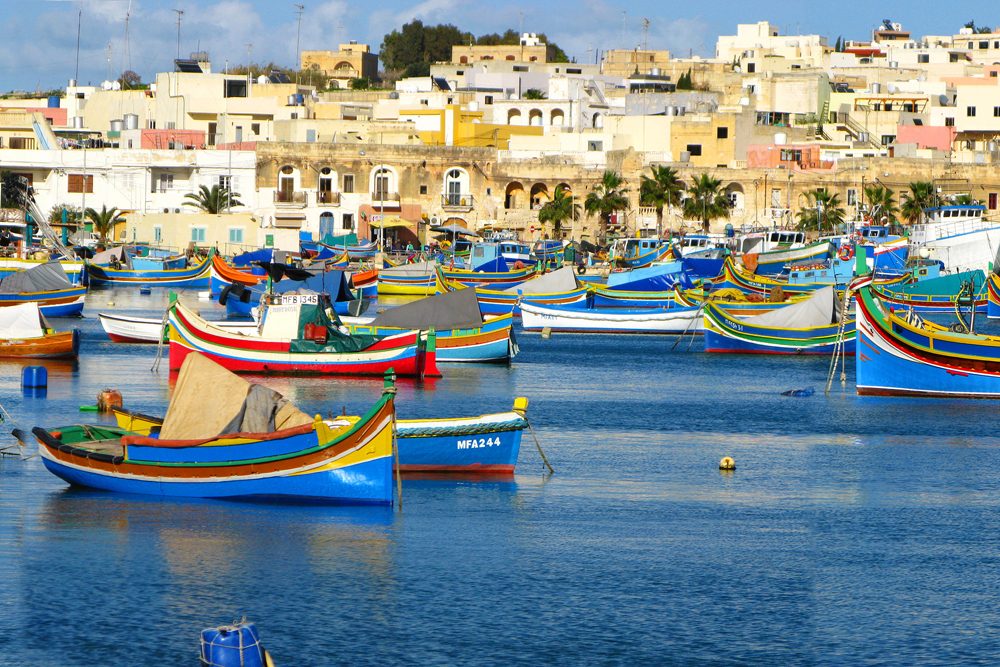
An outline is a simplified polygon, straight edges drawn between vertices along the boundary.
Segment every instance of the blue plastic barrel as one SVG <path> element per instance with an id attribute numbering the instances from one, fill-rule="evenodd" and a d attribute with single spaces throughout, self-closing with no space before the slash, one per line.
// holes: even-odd
<path id="1" fill-rule="evenodd" d="M 29 366 L 22 369 L 22 388 L 43 388 L 47 387 L 47 368 L 42 366 Z"/>
<path id="2" fill-rule="evenodd" d="M 48 108 L 60 108 L 60 96 L 49 96 L 47 102 Z"/>
<path id="3" fill-rule="evenodd" d="M 266 667 L 265 649 L 261 644 L 255 625 L 246 621 L 235 625 L 204 629 L 201 634 L 201 664 L 205 667 Z"/>

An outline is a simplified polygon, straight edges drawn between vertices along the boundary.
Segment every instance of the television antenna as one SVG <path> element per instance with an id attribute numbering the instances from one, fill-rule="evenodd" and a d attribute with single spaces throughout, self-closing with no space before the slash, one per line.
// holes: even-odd
<path id="1" fill-rule="evenodd" d="M 642 47 L 644 51 L 648 50 L 648 32 L 651 21 L 647 18 L 642 18 L 641 22 L 642 26 L 643 34 L 643 47 Z"/>

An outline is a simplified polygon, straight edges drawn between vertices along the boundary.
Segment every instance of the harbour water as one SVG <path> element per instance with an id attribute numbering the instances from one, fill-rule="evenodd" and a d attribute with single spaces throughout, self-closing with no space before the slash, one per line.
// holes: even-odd
<path id="1" fill-rule="evenodd" d="M 849 359 L 847 384 L 823 395 L 829 359 L 716 356 L 700 354 L 701 341 L 651 337 L 521 336 L 521 354 L 511 366 L 447 365 L 444 378 L 421 385 L 400 381 L 397 407 L 403 418 L 455 416 L 507 410 L 516 395 L 531 398 L 529 416 L 557 474 L 548 478 L 527 433 L 513 481 L 403 479 L 404 510 L 161 500 L 70 490 L 35 458 L 0 462 L 0 665 L 195 665 L 199 630 L 244 616 L 256 622 L 278 665 L 499 664 L 992 664 L 1000 648 L 1000 614 L 994 593 L 1000 581 L 1000 537 L 993 526 L 1000 504 L 1000 439 L 994 431 L 998 405 L 988 401 L 858 398 Z M 102 308 L 153 315 L 166 296 L 123 289 L 89 293 L 85 320 L 56 320 L 56 327 L 81 326 L 85 335 L 78 363 L 49 363 L 49 386 L 44 398 L 22 395 L 19 364 L 0 362 L 0 400 L 22 428 L 99 419 L 77 410 L 106 386 L 120 389 L 127 407 L 160 414 L 169 400 L 166 364 L 151 374 L 155 347 L 110 344 L 95 317 Z M 263 378 L 308 412 L 362 413 L 380 393 L 380 379 Z M 782 397 L 781 391 L 811 386 L 818 391 L 809 398 Z M 734 474 L 717 470 L 723 455 L 736 458 Z"/>

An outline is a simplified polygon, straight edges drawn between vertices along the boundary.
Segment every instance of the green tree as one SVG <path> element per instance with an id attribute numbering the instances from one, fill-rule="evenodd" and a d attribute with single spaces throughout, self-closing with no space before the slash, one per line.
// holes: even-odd
<path id="1" fill-rule="evenodd" d="M 680 76 L 677 82 L 676 87 L 677 90 L 693 90 L 692 75 L 690 67 L 689 70 Z"/>
<path id="2" fill-rule="evenodd" d="M 657 219 L 657 237 L 661 237 L 663 229 L 663 212 L 665 205 L 668 209 L 672 204 L 678 202 L 685 188 L 683 183 L 678 177 L 676 170 L 670 167 L 661 165 L 651 165 L 652 176 L 642 175 L 640 186 L 640 205 L 655 208 Z"/>
<path id="3" fill-rule="evenodd" d="M 85 219 L 93 224 L 94 229 L 100 236 L 102 241 L 107 241 L 107 234 L 112 231 L 115 225 L 125 221 L 125 219 L 120 211 L 115 207 L 107 209 L 106 205 L 102 205 L 102 209 L 98 211 L 93 208 L 88 207 L 85 211 Z"/>
<path id="4" fill-rule="evenodd" d="M 64 204 L 56 204 L 49 210 L 48 221 L 51 224 L 61 225 L 63 220 L 63 211 L 65 208 L 66 214 L 66 220 L 68 225 L 73 226 L 78 226 L 82 220 L 83 216 L 83 212 L 79 208 Z"/>
<path id="5" fill-rule="evenodd" d="M 968 206 L 977 204 L 976 200 L 969 194 L 960 194 L 951 198 L 951 202 L 953 205 L 964 206 Z"/>
<path id="6" fill-rule="evenodd" d="M 579 217 L 580 211 L 580 205 L 575 203 L 572 195 L 567 193 L 566 188 L 560 188 L 555 191 L 552 199 L 544 204 L 538 211 L 538 219 L 540 223 L 549 223 L 553 225 L 554 236 L 558 237 L 561 231 L 563 222 Z"/>
<path id="7" fill-rule="evenodd" d="M 798 211 L 798 225 L 799 229 L 807 230 L 812 229 L 820 231 L 827 229 L 831 230 L 836 229 L 843 225 L 846 214 L 838 195 L 829 193 L 825 189 L 820 188 L 808 193 L 809 204 Z"/>
<path id="8" fill-rule="evenodd" d="M 218 214 L 230 208 L 244 205 L 239 199 L 240 194 L 236 192 L 230 192 L 228 188 L 217 185 L 213 185 L 210 189 L 203 184 L 196 193 L 187 193 L 184 198 L 191 201 L 185 201 L 184 205 L 198 208 L 207 213 Z"/>
<path id="9" fill-rule="evenodd" d="M 349 83 L 349 87 L 354 90 L 366 90 L 370 88 L 370 82 L 368 78 L 364 77 L 358 78 L 352 78 Z"/>
<path id="10" fill-rule="evenodd" d="M 886 186 L 877 184 L 875 185 L 869 185 L 864 188 L 864 196 L 868 203 L 870 213 L 873 221 L 880 222 L 884 219 L 886 223 L 893 224 L 896 220 L 896 216 L 899 212 L 894 195 L 894 191 Z"/>
<path id="11" fill-rule="evenodd" d="M 904 193 L 900 209 L 900 213 L 905 220 L 911 224 L 922 221 L 924 217 L 924 209 L 935 206 L 937 199 L 933 184 L 926 181 L 918 181 L 909 183 L 909 192 Z"/>
<path id="12" fill-rule="evenodd" d="M 8 170 L 2 170 L 0 173 L 0 208 L 19 209 L 24 210 L 33 199 L 30 186 L 24 178 Z"/>
<path id="13" fill-rule="evenodd" d="M 542 90 L 531 88 L 524 91 L 523 95 L 523 99 L 528 100 L 542 100 L 546 99 L 546 95 Z"/>
<path id="14" fill-rule="evenodd" d="M 437 62 L 450 61 L 452 46 L 474 42 L 474 37 L 469 33 L 463 32 L 454 25 L 446 24 L 427 26 L 417 18 L 384 36 L 380 49 L 380 57 L 386 70 L 404 71 L 408 76 L 427 76 L 431 64 Z"/>
<path id="15" fill-rule="evenodd" d="M 627 189 L 623 177 L 613 170 L 606 170 L 603 174 L 601 180 L 592 192 L 588 193 L 584 203 L 584 208 L 587 213 L 599 215 L 600 223 L 600 236 L 605 237 L 611 214 L 617 211 L 628 209 Z"/>
<path id="16" fill-rule="evenodd" d="M 711 221 L 722 218 L 729 218 L 731 203 L 722 185 L 722 181 L 705 173 L 697 177 L 694 182 L 688 189 L 689 198 L 684 201 L 683 210 L 685 218 L 701 220 L 703 231 L 709 231 Z"/>

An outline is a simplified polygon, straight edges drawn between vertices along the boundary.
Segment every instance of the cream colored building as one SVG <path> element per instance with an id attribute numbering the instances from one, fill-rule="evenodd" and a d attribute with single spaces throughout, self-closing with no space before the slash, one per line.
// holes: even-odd
<path id="1" fill-rule="evenodd" d="M 826 55 L 830 50 L 826 37 L 818 35 L 780 35 L 778 28 L 766 20 L 751 24 L 738 24 L 736 35 L 723 35 L 718 37 L 716 47 L 716 59 L 725 62 L 738 61 L 751 61 L 768 56 L 775 56 L 794 61 L 798 61 L 810 67 L 823 67 Z M 744 68 L 747 73 L 752 74 L 755 70 Z"/>
<path id="2" fill-rule="evenodd" d="M 523 63 L 551 63 L 556 52 L 552 46 L 542 43 L 535 33 L 523 33 L 520 38 L 520 43 L 516 45 L 460 45 L 452 47 L 451 64 L 455 65 L 494 61 L 509 61 Z"/>
<path id="3" fill-rule="evenodd" d="M 281 230 L 262 229 L 259 216 L 249 213 L 231 213 L 214 215 L 205 213 L 140 213 L 129 216 L 125 228 L 125 237 L 129 242 L 150 243 L 164 247 L 182 250 L 192 245 L 203 248 L 217 248 L 222 254 L 231 255 L 262 247 L 282 247 Z"/>
<path id="4" fill-rule="evenodd" d="M 300 70 L 307 70 L 315 69 L 332 78 L 338 82 L 340 87 L 347 88 L 351 79 L 365 78 L 371 81 L 377 78 L 378 72 L 378 55 L 371 52 L 369 45 L 352 41 L 346 44 L 340 44 L 337 51 L 325 50 L 316 50 L 302 51 L 300 55 Z"/>
<path id="5" fill-rule="evenodd" d="M 610 49 L 603 54 L 601 66 L 601 73 L 608 76 L 628 77 L 636 73 L 643 75 L 660 75 L 669 64 L 671 59 L 669 50 L 656 50 L 636 49 L 632 50 Z"/>

